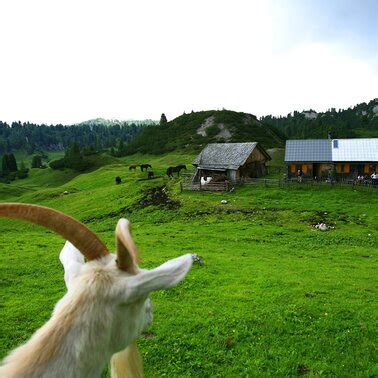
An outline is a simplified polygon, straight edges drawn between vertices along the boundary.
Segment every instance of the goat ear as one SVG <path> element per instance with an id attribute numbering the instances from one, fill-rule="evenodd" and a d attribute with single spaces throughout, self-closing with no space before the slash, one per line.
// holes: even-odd
<path id="1" fill-rule="evenodd" d="M 134 242 L 131 235 L 131 226 L 130 222 L 126 219 L 123 218 L 118 221 L 116 228 L 116 238 L 117 260 L 117 264 L 120 269 L 132 274 L 136 274 L 137 272 L 138 251 Z"/>
<path id="2" fill-rule="evenodd" d="M 60 253 L 59 258 L 63 266 L 65 273 L 64 278 L 67 288 L 69 288 L 70 284 L 75 277 L 79 274 L 81 268 L 84 263 L 84 256 L 73 244 L 68 241 L 66 241 L 65 245 Z"/>
<path id="3" fill-rule="evenodd" d="M 185 278 L 191 267 L 193 262 L 193 257 L 190 253 L 168 261 L 157 268 L 152 270 L 141 271 L 139 274 L 127 278 L 126 285 L 126 289 L 125 293 L 127 297 L 126 299 L 131 301 L 145 296 L 152 291 L 169 288 L 177 284 Z"/>

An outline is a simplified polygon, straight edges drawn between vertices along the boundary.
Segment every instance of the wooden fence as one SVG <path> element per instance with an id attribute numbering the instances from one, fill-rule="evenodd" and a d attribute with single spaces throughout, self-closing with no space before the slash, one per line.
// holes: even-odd
<path id="1" fill-rule="evenodd" d="M 205 185 L 202 185 L 198 183 L 192 183 L 189 177 L 186 177 L 180 184 L 181 191 L 187 190 L 194 191 L 225 191 L 234 190 L 239 187 L 245 185 L 255 186 L 291 188 L 306 187 L 347 187 L 356 190 L 377 191 L 378 194 L 378 184 L 376 185 L 369 181 L 362 183 L 358 183 L 352 180 L 328 181 L 302 180 L 304 181 L 298 183 L 297 179 L 285 179 L 277 178 L 279 179 L 265 178 L 243 179 L 235 184 L 222 182 L 211 182 Z"/>
<path id="2" fill-rule="evenodd" d="M 180 185 L 181 192 L 185 190 L 196 191 L 229 191 L 231 187 L 230 187 L 228 183 L 222 182 L 215 182 L 213 183 L 211 182 L 205 185 L 202 185 L 199 183 L 181 182 Z"/>
<path id="3" fill-rule="evenodd" d="M 249 179 L 241 181 L 235 185 L 237 186 L 244 185 L 258 185 L 268 187 L 286 187 L 290 188 L 303 187 L 348 187 L 354 190 L 363 190 L 374 191 L 378 189 L 378 182 L 376 186 L 372 181 L 367 181 L 362 183 L 358 183 L 353 180 L 347 180 L 329 181 L 303 180 L 299 183 L 297 179 L 271 179 L 259 178 L 257 179 Z"/>

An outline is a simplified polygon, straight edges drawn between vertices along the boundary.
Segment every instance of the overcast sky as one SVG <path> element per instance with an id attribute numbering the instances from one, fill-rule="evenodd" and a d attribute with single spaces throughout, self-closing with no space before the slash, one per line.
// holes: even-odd
<path id="1" fill-rule="evenodd" d="M 114 119 L 159 119 L 162 111 L 171 119 L 185 112 L 222 108 L 252 113 L 258 116 L 269 114 L 286 114 L 294 110 L 313 109 L 320 111 L 333 107 L 344 108 L 378 97 L 378 0 L 274 0 L 264 1 L 242 0 L 40 0 L 0 0 L 0 120 L 11 122 L 15 120 L 36 122 L 69 124 L 99 117 Z"/>

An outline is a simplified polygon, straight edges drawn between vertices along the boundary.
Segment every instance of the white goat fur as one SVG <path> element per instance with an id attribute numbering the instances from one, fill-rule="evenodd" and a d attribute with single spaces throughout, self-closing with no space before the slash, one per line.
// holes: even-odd
<path id="1" fill-rule="evenodd" d="M 132 344 L 152 320 L 152 307 L 148 296 L 149 292 L 170 287 L 182 280 L 188 272 L 192 264 L 192 255 L 188 254 L 169 261 L 154 270 L 139 269 L 137 275 L 131 275 L 119 269 L 116 264 L 115 256 L 111 254 L 96 260 L 85 263 L 82 255 L 70 242 L 66 243 L 60 254 L 60 260 L 64 266 L 67 292 L 55 306 L 52 316 L 31 338 L 27 343 L 17 348 L 6 357 L 0 369 L 0 378 L 31 377 L 98 377 L 114 353 L 121 352 L 114 356 L 112 363 L 114 377 L 141 376 L 141 371 L 125 372 L 130 363 L 126 361 L 129 353 L 133 354 L 132 358 L 139 359 L 136 348 L 122 351 Z"/>

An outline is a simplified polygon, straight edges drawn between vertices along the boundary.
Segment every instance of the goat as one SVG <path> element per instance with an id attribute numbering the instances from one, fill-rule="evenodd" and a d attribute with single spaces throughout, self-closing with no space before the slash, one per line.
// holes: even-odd
<path id="1" fill-rule="evenodd" d="M 24 220 L 47 227 L 64 237 L 67 241 L 60 254 L 60 260 L 64 268 L 64 278 L 68 292 L 58 301 L 49 320 L 23 345 L 17 348 L 4 359 L 0 368 L 0 377 L 12 378 L 19 377 L 37 378 L 74 377 L 95 377 L 100 375 L 107 363 L 111 360 L 111 377 L 142 377 L 142 363 L 135 341 L 142 332 L 152 321 L 152 309 L 149 295 L 151 291 L 172 287 L 183 279 L 198 256 L 189 254 L 170 260 L 155 269 L 147 270 L 138 268 L 138 253 L 131 235 L 131 227 L 128 220 L 120 218 L 115 229 L 117 255 L 110 254 L 106 246 L 96 235 L 80 222 L 64 214 L 50 208 L 34 205 L 14 203 L 1 203 L 0 208 L 0 216 Z"/>

